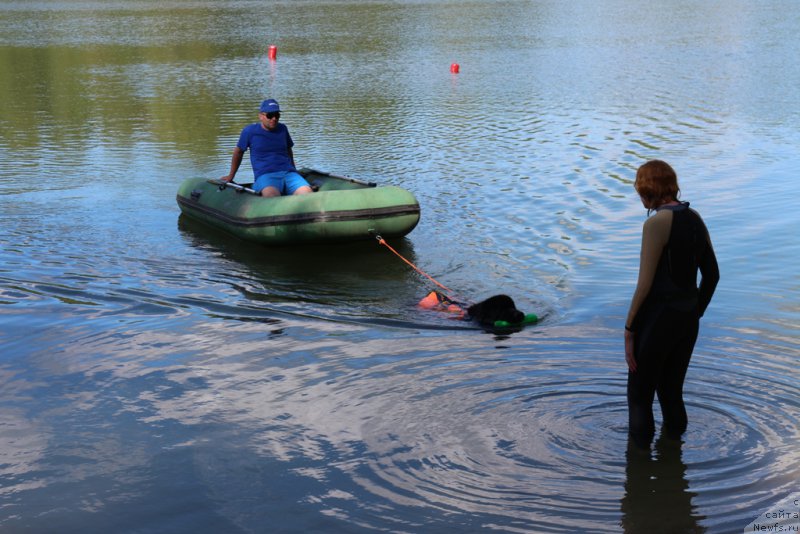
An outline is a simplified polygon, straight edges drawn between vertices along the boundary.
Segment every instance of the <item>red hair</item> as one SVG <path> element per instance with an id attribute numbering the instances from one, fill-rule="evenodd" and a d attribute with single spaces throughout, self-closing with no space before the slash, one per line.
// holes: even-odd
<path id="1" fill-rule="evenodd" d="M 634 186 L 637 192 L 648 205 L 648 207 L 652 209 L 656 208 L 662 204 L 673 200 L 677 201 L 680 191 L 678 184 L 677 175 L 671 166 L 665 162 L 660 160 L 651 160 L 639 167 L 637 171 Z"/>

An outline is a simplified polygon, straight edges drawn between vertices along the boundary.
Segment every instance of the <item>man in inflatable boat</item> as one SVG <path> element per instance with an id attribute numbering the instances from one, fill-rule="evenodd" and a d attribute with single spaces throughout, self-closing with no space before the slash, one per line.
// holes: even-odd
<path id="1" fill-rule="evenodd" d="M 229 174 L 220 179 L 226 183 L 233 180 L 242 162 L 244 154 L 248 149 L 254 176 L 253 190 L 264 197 L 274 197 L 284 195 L 296 195 L 312 193 L 312 189 L 304 177 L 297 172 L 292 148 L 294 143 L 287 127 L 280 122 L 280 106 L 274 98 L 262 101 L 259 112 L 259 122 L 248 125 L 242 130 L 236 146 L 233 151 Z"/>
<path id="2" fill-rule="evenodd" d="M 424 309 L 443 312 L 451 314 L 457 319 L 466 320 L 473 320 L 484 326 L 500 328 L 518 327 L 537 322 L 539 318 L 533 314 L 527 314 L 517 309 L 512 298 L 506 295 L 495 295 L 475 304 L 469 305 L 465 310 L 464 305 L 437 291 L 432 291 L 419 302 L 418 306 Z"/>

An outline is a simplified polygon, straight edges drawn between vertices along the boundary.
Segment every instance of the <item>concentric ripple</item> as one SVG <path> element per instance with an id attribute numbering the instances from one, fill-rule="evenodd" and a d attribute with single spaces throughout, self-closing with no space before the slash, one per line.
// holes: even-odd
<path id="1" fill-rule="evenodd" d="M 229 362 L 208 362 L 198 373 L 225 399 L 217 416 L 240 426 L 249 446 L 263 455 L 301 466 L 293 472 L 321 484 L 320 492 L 312 491 L 302 499 L 339 518 L 377 527 L 394 516 L 399 531 L 415 531 L 410 510 L 421 524 L 436 524 L 446 517 L 449 525 L 527 532 L 614 531 L 658 517 L 659 498 L 677 499 L 676 529 L 726 531 L 747 523 L 769 503 L 764 497 L 790 491 L 800 468 L 796 432 L 790 422 L 799 414 L 796 405 L 770 411 L 768 395 L 743 395 L 731 386 L 743 378 L 715 365 L 713 356 L 699 350 L 685 387 L 691 427 L 682 441 L 658 439 L 650 453 L 629 448 L 626 432 L 625 374 L 611 347 L 591 342 L 597 331 L 572 329 L 566 338 L 562 329 L 545 327 L 527 340 L 522 351 L 489 336 L 460 340 L 465 344 L 441 351 L 439 336 L 402 338 L 403 354 L 392 351 L 367 337 L 355 345 L 338 345 L 329 339 L 313 350 L 326 354 L 319 362 L 281 370 L 279 380 L 269 379 L 277 370 L 247 370 Z M 176 411 L 175 403 L 195 402 L 192 397 L 169 400 L 163 417 L 190 411 L 189 404 Z M 767 382 L 752 381 L 757 389 Z"/>

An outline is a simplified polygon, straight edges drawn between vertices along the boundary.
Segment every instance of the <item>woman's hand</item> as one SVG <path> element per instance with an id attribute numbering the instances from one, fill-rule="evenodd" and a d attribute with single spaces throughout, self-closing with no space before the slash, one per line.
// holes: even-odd
<path id="1" fill-rule="evenodd" d="M 624 335 L 625 355 L 625 359 L 629 369 L 631 373 L 636 373 L 637 365 L 634 356 L 634 339 L 635 333 L 631 331 L 626 328 Z"/>

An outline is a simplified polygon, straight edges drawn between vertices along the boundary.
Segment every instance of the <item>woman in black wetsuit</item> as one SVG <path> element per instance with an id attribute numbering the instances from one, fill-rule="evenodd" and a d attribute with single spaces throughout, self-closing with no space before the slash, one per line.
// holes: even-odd
<path id="1" fill-rule="evenodd" d="M 662 410 L 664 429 L 669 436 L 678 437 L 687 429 L 687 417 L 682 395 L 684 379 L 698 333 L 699 323 L 711 299 L 719 279 L 719 269 L 707 229 L 700 215 L 685 202 L 678 201 L 679 189 L 675 171 L 665 162 L 653 159 L 638 169 L 634 186 L 646 209 L 657 212 L 644 222 L 639 275 L 625 325 L 625 357 L 629 368 L 627 394 L 629 413 L 629 434 L 639 447 L 648 447 L 654 437 L 655 429 L 652 406 L 656 393 Z M 698 289 L 697 282 L 698 268 L 702 277 Z"/>

